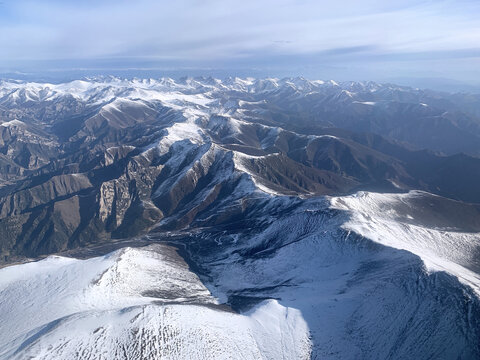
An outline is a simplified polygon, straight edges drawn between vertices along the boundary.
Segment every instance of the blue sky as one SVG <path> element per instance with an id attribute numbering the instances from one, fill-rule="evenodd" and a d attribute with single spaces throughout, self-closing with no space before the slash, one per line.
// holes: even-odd
<path id="1" fill-rule="evenodd" d="M 472 82 L 480 81 L 480 1 L 454 0 L 417 1 L 409 0 L 340 0 L 336 1 L 292 0 L 179 0 L 175 1 L 131 0 L 62 0 L 1 0 L 0 5 L 0 69 L 4 71 L 45 70 L 86 68 L 97 69 L 122 68 L 157 69 L 251 69 L 257 72 L 273 72 L 314 77 L 341 77 L 355 79 L 374 79 L 404 77 L 448 78 Z"/>

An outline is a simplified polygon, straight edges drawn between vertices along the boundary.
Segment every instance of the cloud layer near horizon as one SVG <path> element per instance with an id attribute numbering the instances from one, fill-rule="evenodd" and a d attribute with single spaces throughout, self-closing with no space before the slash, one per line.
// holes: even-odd
<path id="1" fill-rule="evenodd" d="M 0 5 L 0 66 L 12 68 L 23 63 L 54 64 L 60 60 L 66 63 L 78 64 L 99 61 L 106 67 L 110 63 L 125 66 L 176 66 L 245 67 L 280 66 L 343 66 L 364 69 L 377 64 L 379 69 L 416 73 L 428 70 L 446 73 L 451 66 L 463 68 L 456 71 L 465 75 L 479 65 L 480 49 L 480 2 L 464 0 L 401 0 L 391 1 L 369 0 L 320 1 L 310 0 L 236 0 L 191 0 L 165 1 L 143 0 L 132 1 L 118 0 L 81 1 L 67 0 L 47 0 L 42 2 L 26 0 L 4 0 Z"/>

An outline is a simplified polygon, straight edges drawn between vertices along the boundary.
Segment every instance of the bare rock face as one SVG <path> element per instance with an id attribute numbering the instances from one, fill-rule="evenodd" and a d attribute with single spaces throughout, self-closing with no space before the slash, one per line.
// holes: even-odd
<path id="1" fill-rule="evenodd" d="M 106 223 L 110 220 L 113 224 L 113 227 L 117 227 L 122 223 L 126 210 L 131 206 L 131 200 L 126 177 L 122 175 L 119 179 L 115 179 L 107 182 L 102 183 L 100 190 L 99 211 L 99 218 Z"/>

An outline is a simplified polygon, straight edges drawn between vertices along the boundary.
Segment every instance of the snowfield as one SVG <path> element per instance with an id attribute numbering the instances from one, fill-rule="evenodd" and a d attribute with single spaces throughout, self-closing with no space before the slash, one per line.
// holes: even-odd
<path id="1" fill-rule="evenodd" d="M 310 349 L 307 326 L 298 310 L 285 308 L 274 300 L 265 301 L 247 314 L 238 314 L 219 304 L 171 247 L 159 245 L 153 245 L 145 248 L 125 248 L 105 256 L 83 260 L 54 256 L 41 261 L 7 267 L 0 270 L 0 310 L 2 317 L 0 328 L 0 358 L 6 359 L 241 359 L 308 358 Z"/>
<path id="2" fill-rule="evenodd" d="M 434 271 L 445 271 L 457 277 L 480 294 L 480 275 L 471 269 L 478 269 L 477 251 L 480 247 L 480 234 L 421 226 L 413 222 L 416 216 L 409 215 L 403 207 L 399 211 L 399 206 L 408 206 L 408 200 L 426 194 L 418 191 L 413 191 L 408 194 L 383 194 L 362 192 L 346 197 L 335 197 L 331 200 L 333 208 L 347 211 L 351 214 L 351 218 L 343 227 L 383 245 L 408 251 L 420 257 L 428 269 Z M 415 211 L 414 207 L 410 205 L 410 210 Z"/>

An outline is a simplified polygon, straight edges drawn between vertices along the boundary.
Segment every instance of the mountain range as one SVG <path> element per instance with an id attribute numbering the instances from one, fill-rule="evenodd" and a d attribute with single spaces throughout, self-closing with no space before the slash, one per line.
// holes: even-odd
<path id="1" fill-rule="evenodd" d="M 0 261 L 0 313 L 0 358 L 11 359 L 109 358 L 114 359 L 155 358 L 341 359 L 480 358 L 480 259 L 480 94 L 453 94 L 371 82 L 312 81 L 302 78 L 267 79 L 239 78 L 124 79 L 105 77 L 55 84 L 7 80 L 0 82 Z"/>

